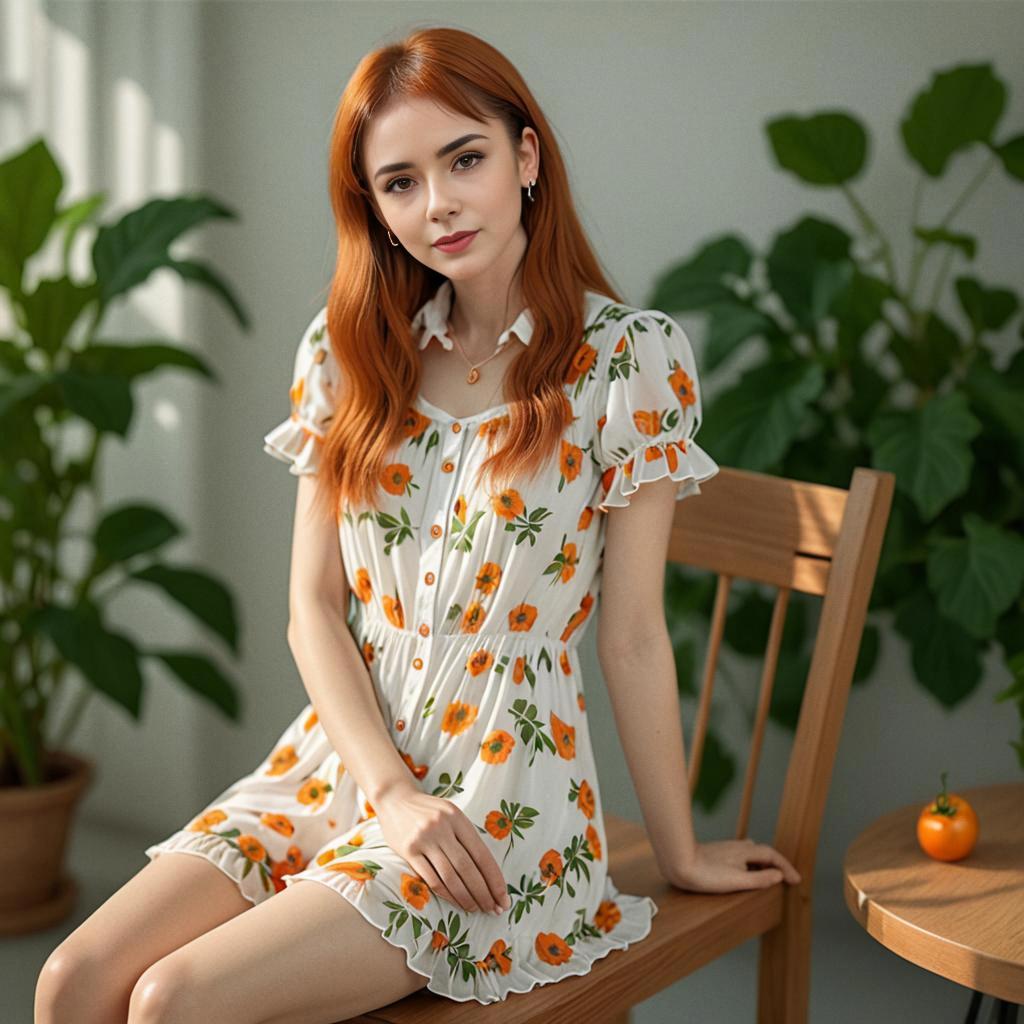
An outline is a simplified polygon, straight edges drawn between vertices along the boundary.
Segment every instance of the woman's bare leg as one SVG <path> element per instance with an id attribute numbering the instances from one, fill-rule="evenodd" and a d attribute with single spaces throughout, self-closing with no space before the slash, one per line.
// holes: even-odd
<path id="1" fill-rule="evenodd" d="M 110 1024 L 127 1021 L 131 991 L 145 969 L 177 948 L 254 906 L 242 895 L 236 883 L 211 862 L 195 854 L 166 852 L 147 864 L 76 929 L 49 956 L 36 983 L 34 1024 Z"/>
<path id="2" fill-rule="evenodd" d="M 237 919 L 230 920 L 188 943 L 146 970 L 132 993 L 128 1024 L 202 1024 L 209 1021 L 230 1021 L 234 1024 L 331 1024 L 388 1004 L 425 986 L 428 979 L 407 967 L 405 951 L 389 943 L 343 895 L 316 881 L 301 878 Z M 420 942 L 430 942 L 430 933 L 424 933 Z"/>

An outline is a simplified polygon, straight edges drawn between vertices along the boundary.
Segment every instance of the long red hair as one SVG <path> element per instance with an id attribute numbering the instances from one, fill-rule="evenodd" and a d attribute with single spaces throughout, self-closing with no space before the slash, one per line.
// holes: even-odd
<path id="1" fill-rule="evenodd" d="M 573 416 L 565 390 L 583 334 L 584 291 L 590 289 L 621 303 L 586 238 L 571 197 L 566 171 L 554 133 L 518 71 L 502 53 L 473 34 L 446 26 L 416 30 L 401 41 L 372 50 L 360 62 L 344 90 L 335 115 L 329 153 L 329 193 L 337 228 L 337 259 L 327 301 L 327 327 L 342 379 L 338 402 L 321 453 L 317 498 L 339 519 L 344 502 L 377 508 L 377 490 L 395 447 L 416 424 L 414 405 L 420 386 L 420 359 L 410 320 L 446 278 L 391 244 L 378 218 L 360 156 L 365 127 L 375 111 L 396 97 L 430 98 L 452 111 L 476 119 L 499 117 L 517 148 L 525 125 L 537 131 L 542 157 L 534 202 L 523 201 L 522 220 L 528 241 L 521 267 L 521 293 L 535 323 L 531 341 L 508 367 L 507 389 L 510 401 L 506 429 L 493 434 L 492 445 L 505 440 L 480 466 L 480 476 L 507 481 L 537 472 L 558 453 L 563 431 Z"/>

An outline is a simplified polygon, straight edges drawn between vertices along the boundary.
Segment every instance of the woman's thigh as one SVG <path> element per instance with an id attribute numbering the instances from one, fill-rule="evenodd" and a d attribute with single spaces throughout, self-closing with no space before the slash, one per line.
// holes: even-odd
<path id="1" fill-rule="evenodd" d="M 144 970 L 172 951 L 252 907 L 233 880 L 205 858 L 192 854 L 167 852 L 150 861 L 55 948 L 44 965 L 36 988 L 36 1024 L 47 1024 L 52 1020 L 70 1020 L 63 1012 L 67 1005 L 75 1005 L 76 1022 L 126 1020 L 131 991 Z"/>
<path id="2" fill-rule="evenodd" d="M 227 1019 L 238 1024 L 331 1024 L 389 1004 L 425 986 L 428 979 L 407 967 L 405 951 L 389 943 L 341 894 L 316 881 L 303 878 L 241 916 L 226 922 L 173 952 L 145 972 L 132 992 L 131 1023 L 155 1021 L 196 1022 Z"/>

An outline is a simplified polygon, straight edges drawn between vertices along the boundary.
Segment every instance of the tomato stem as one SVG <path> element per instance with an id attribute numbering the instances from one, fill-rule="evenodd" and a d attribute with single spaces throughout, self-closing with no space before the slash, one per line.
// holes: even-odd
<path id="1" fill-rule="evenodd" d="M 943 815 L 951 818 L 956 814 L 957 808 L 950 803 L 948 799 L 946 779 L 948 773 L 944 771 L 940 773 L 942 785 L 942 790 L 937 796 L 935 802 L 930 809 L 930 813 Z"/>

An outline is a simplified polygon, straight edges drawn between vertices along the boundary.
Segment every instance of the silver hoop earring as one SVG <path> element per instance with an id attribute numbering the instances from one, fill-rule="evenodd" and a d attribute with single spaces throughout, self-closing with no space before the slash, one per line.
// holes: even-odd
<path id="1" fill-rule="evenodd" d="M 532 185 L 536 184 L 536 180 L 532 180 L 529 184 L 527 188 L 527 194 L 528 198 L 531 202 L 535 201 L 535 197 L 532 196 Z"/>
<path id="2" fill-rule="evenodd" d="M 390 229 L 386 229 L 390 241 L 393 246 L 398 246 L 399 242 L 393 239 Z"/>

